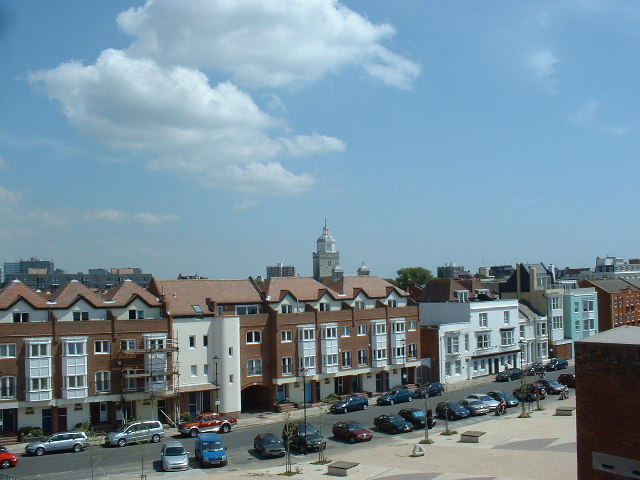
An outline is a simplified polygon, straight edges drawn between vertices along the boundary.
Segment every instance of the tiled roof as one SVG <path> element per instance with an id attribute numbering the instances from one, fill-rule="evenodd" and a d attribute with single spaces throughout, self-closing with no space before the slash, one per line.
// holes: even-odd
<path id="1" fill-rule="evenodd" d="M 154 280 L 149 288 L 153 292 L 164 297 L 167 312 L 176 316 L 192 316 L 196 314 L 193 307 L 198 304 L 204 313 L 212 313 L 207 303 L 207 299 L 222 304 L 254 304 L 263 302 L 261 296 L 249 279 L 227 280 L 191 279 L 169 280 Z"/>
<path id="2" fill-rule="evenodd" d="M 265 281 L 260 287 L 268 301 L 275 302 L 280 301 L 288 292 L 300 301 L 314 301 L 319 299 L 323 294 L 327 293 L 335 299 L 339 299 L 344 298 L 330 288 L 310 277 L 272 277 Z"/>
<path id="3" fill-rule="evenodd" d="M 380 277 L 365 275 L 358 275 L 354 276 L 345 276 L 332 283 L 327 279 L 324 283 L 337 292 L 344 294 L 341 298 L 346 299 L 351 299 L 355 297 L 359 291 L 363 291 L 369 298 L 387 298 L 390 293 L 395 290 L 399 295 L 405 297 L 409 294 L 385 280 Z"/>
<path id="4" fill-rule="evenodd" d="M 50 302 L 55 302 L 59 306 L 67 307 L 77 300 L 79 296 L 83 298 L 89 303 L 97 307 L 104 306 L 102 297 L 94 292 L 78 281 L 70 281 L 51 295 L 49 299 Z"/>
<path id="5" fill-rule="evenodd" d="M 44 298 L 19 281 L 12 281 L 0 290 L 0 309 L 4 309 L 8 308 L 21 298 L 22 298 L 35 308 L 49 308 L 50 306 Z"/>
<path id="6" fill-rule="evenodd" d="M 420 295 L 415 300 L 419 302 L 455 302 L 457 299 L 454 292 L 458 290 L 469 290 L 466 286 L 454 279 L 435 278 L 428 281 L 425 285 Z"/>
<path id="7" fill-rule="evenodd" d="M 624 291 L 628 289 L 632 290 L 636 290 L 640 289 L 640 285 L 635 284 L 631 281 L 632 279 L 625 280 L 619 279 L 588 279 L 580 284 L 585 286 L 589 284 L 597 287 L 606 292 L 611 293 L 618 293 Z"/>
<path id="8" fill-rule="evenodd" d="M 131 303 L 134 296 L 138 296 L 146 303 L 150 306 L 161 306 L 160 302 L 158 298 L 150 292 L 131 280 L 125 280 L 125 281 L 117 285 L 104 295 L 104 301 L 110 302 L 110 306 L 125 306 Z"/>

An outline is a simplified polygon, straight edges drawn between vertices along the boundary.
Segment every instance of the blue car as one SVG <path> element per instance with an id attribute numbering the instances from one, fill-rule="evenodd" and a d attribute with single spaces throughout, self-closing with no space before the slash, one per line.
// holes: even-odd
<path id="1" fill-rule="evenodd" d="M 351 411 L 358 410 L 366 410 L 368 406 L 368 398 L 363 397 L 359 396 L 351 396 L 344 399 L 334 403 L 330 408 L 330 413 L 347 413 Z"/>
<path id="2" fill-rule="evenodd" d="M 393 405 L 397 403 L 407 402 L 411 402 L 415 396 L 414 392 L 408 389 L 404 388 L 398 388 L 390 391 L 379 397 L 376 401 L 377 405 Z"/>
<path id="3" fill-rule="evenodd" d="M 469 410 L 464 407 L 456 402 L 439 402 L 436 407 L 436 416 L 443 418 L 447 418 L 450 420 L 456 420 L 469 418 L 470 414 Z"/>
<path id="4" fill-rule="evenodd" d="M 210 466 L 212 465 L 223 466 L 227 465 L 228 461 L 227 456 L 227 448 L 219 435 L 215 433 L 201 433 L 196 436 L 195 451 L 195 457 L 199 462 L 201 467 Z"/>

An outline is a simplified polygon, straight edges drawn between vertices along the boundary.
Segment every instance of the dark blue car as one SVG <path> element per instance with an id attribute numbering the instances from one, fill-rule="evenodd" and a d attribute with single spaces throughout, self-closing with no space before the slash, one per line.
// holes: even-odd
<path id="1" fill-rule="evenodd" d="M 442 418 L 447 418 L 450 420 L 456 420 L 468 418 L 470 414 L 469 410 L 465 408 L 457 402 L 439 402 L 436 407 L 436 415 Z"/>
<path id="2" fill-rule="evenodd" d="M 338 413 L 347 413 L 351 411 L 358 410 L 366 410 L 369 402 L 367 398 L 359 396 L 350 396 L 346 398 L 332 404 L 330 408 L 330 412 L 335 414 Z"/>
<path id="3" fill-rule="evenodd" d="M 426 384 L 419 388 L 415 393 L 415 398 L 424 398 L 436 396 L 439 396 L 443 394 L 445 389 L 443 384 L 439 382 L 433 382 L 430 384 Z"/>

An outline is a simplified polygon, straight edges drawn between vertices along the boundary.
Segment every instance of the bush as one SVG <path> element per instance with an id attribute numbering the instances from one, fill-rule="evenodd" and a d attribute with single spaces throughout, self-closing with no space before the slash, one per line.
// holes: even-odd
<path id="1" fill-rule="evenodd" d="M 180 415 L 180 420 L 184 422 L 187 422 L 192 420 L 192 417 L 189 412 L 181 412 Z"/>
<path id="2" fill-rule="evenodd" d="M 323 402 L 328 403 L 333 403 L 338 401 L 342 398 L 340 396 L 334 393 L 330 394 L 323 400 Z"/>
<path id="3" fill-rule="evenodd" d="M 79 423 L 75 425 L 74 430 L 85 432 L 86 434 L 90 434 L 92 432 L 91 427 L 89 422 L 84 422 L 86 423 Z"/>
<path id="4" fill-rule="evenodd" d="M 41 428 L 37 427 L 36 427 L 26 426 L 28 427 L 23 427 L 19 429 L 19 433 L 21 433 L 26 437 L 39 437 L 43 436 L 43 432 Z"/>

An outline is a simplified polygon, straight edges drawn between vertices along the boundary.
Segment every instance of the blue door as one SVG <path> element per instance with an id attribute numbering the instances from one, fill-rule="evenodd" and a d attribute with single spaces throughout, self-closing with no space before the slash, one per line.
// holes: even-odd
<path id="1" fill-rule="evenodd" d="M 277 400 L 278 402 L 282 402 L 285 400 L 286 396 L 286 392 L 285 385 L 278 385 L 277 388 Z"/>
<path id="2" fill-rule="evenodd" d="M 50 409 L 43 409 L 42 412 L 42 429 L 45 434 L 48 434 L 52 432 L 52 410 Z"/>

